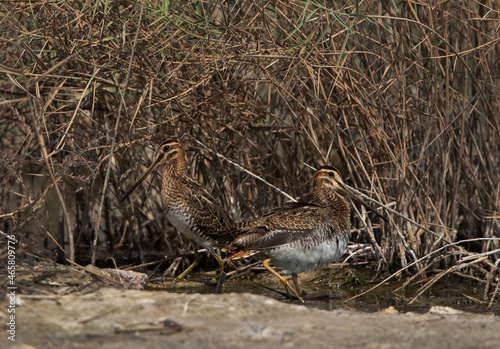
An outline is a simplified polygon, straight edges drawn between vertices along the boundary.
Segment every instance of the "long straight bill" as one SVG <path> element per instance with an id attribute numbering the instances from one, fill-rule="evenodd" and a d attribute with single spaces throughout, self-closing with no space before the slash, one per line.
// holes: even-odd
<path id="1" fill-rule="evenodd" d="M 356 202 L 362 205 L 368 210 L 372 212 L 379 217 L 388 223 L 388 219 L 376 210 L 359 198 L 358 193 L 357 191 L 347 185 L 344 184 L 343 188 L 345 192 L 346 193 Z"/>
<path id="2" fill-rule="evenodd" d="M 154 169 L 158 166 L 160 162 L 160 157 L 153 162 L 153 163 L 139 178 L 134 184 L 121 199 L 122 202 L 127 199 L 130 194 L 139 186 Z"/>

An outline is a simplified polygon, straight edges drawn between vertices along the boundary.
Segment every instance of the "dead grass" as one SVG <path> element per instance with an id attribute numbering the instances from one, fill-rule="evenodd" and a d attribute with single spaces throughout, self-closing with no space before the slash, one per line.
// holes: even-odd
<path id="1" fill-rule="evenodd" d="M 118 198 L 151 160 L 158 143 L 167 138 L 181 138 L 188 150 L 192 174 L 207 185 L 236 220 L 255 216 L 287 200 L 270 186 L 213 154 L 220 154 L 296 198 L 307 199 L 313 172 L 303 163 L 317 167 L 326 163 L 338 167 L 349 184 L 432 230 L 432 234 L 388 213 L 391 223 L 382 225 L 376 217 L 355 217 L 353 241 L 370 242 L 380 271 L 397 273 L 403 267 L 410 281 L 450 273 L 483 281 L 484 299 L 493 301 L 499 286 L 500 106 L 500 7 L 496 1 L 394 2 L 237 1 L 147 1 L 141 2 L 125 1 L 15 1 L 1 3 L 0 97 L 1 231 L 21 235 L 28 251 L 58 251 L 80 260 L 91 257 L 88 247 L 96 241 L 99 255 L 138 253 L 143 260 L 155 253 L 176 254 L 183 243 L 161 215 L 158 175 L 134 194 L 130 204 L 120 204 Z M 65 247 L 64 253 L 53 242 Z"/>

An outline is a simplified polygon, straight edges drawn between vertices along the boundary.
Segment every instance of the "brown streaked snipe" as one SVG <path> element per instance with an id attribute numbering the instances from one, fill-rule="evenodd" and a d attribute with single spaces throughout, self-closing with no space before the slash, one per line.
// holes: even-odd
<path id="1" fill-rule="evenodd" d="M 235 238 L 231 233 L 235 224 L 223 208 L 217 204 L 213 197 L 205 190 L 201 184 L 188 176 L 184 150 L 180 142 L 168 140 L 162 143 L 159 148 L 154 162 L 126 193 L 122 199 L 123 202 L 132 192 L 150 173 L 161 165 L 164 165 L 162 172 L 162 178 L 161 197 L 165 215 L 168 220 L 180 233 L 193 242 L 206 249 L 212 254 L 219 264 L 221 272 L 221 277 L 217 289 L 218 293 L 225 278 L 223 262 L 220 256 L 215 252 L 214 247 L 222 247 L 230 242 Z M 199 262 L 200 258 L 195 249 L 195 261 L 182 273 L 176 278 L 175 282 L 185 277 Z"/>
<path id="2" fill-rule="evenodd" d="M 316 270 L 336 261 L 342 256 L 346 249 L 350 235 L 350 202 L 346 199 L 345 194 L 357 198 L 344 184 L 338 171 L 332 167 L 324 166 L 317 170 L 313 183 L 313 198 L 312 203 L 304 203 L 296 202 L 286 204 L 282 207 L 273 210 L 257 220 L 239 223 L 236 229 L 237 238 L 222 250 L 232 253 L 229 258 L 236 259 L 254 254 L 258 254 L 264 257 L 263 265 L 281 280 L 288 293 L 288 289 L 303 302 L 297 280 L 297 273 Z M 284 268 L 284 273 L 291 273 L 295 288 L 294 290 L 287 280 L 268 265 L 272 261 L 274 265 Z"/>

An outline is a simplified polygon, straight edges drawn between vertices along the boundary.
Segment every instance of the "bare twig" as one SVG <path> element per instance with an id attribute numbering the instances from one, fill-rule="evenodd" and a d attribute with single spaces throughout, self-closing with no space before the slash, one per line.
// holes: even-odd
<path id="1" fill-rule="evenodd" d="M 389 276 L 374 286 L 367 290 L 359 294 L 349 298 L 342 302 L 348 302 L 353 300 L 372 291 L 382 285 L 396 276 L 401 274 L 404 271 L 420 262 L 437 253 L 449 247 L 455 246 L 459 244 L 481 240 L 498 241 L 500 240 L 500 238 L 489 238 L 485 239 L 470 239 L 459 241 L 453 243 L 447 244 L 441 247 L 436 250 L 429 253 L 400 269 Z"/>
<path id="2" fill-rule="evenodd" d="M 237 163 L 231 160 L 220 154 L 214 150 L 211 149 L 201 142 L 194 138 L 190 135 L 187 135 L 194 141 L 205 149 L 216 155 L 218 157 L 238 168 L 240 170 L 259 180 L 278 192 L 283 195 L 291 201 L 296 202 L 297 200 L 277 187 L 266 181 L 266 180 L 259 176 L 253 173 Z"/>

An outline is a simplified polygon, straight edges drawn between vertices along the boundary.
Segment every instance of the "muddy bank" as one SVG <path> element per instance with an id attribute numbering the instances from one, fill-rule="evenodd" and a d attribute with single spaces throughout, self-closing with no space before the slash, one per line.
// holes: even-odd
<path id="1" fill-rule="evenodd" d="M 500 342 L 499 317 L 458 312 L 450 315 L 382 312 L 376 313 L 367 313 L 341 309 L 329 311 L 308 308 L 302 305 L 287 304 L 264 296 L 251 294 L 181 294 L 135 290 L 123 290 L 107 287 L 88 294 L 50 295 L 18 295 L 17 302 L 16 345 L 20 347 L 53 348 L 135 348 L 139 347 L 202 348 L 253 348 L 306 347 L 323 348 L 338 347 L 393 348 L 497 348 Z M 7 322 L 7 313 L 1 312 L 2 324 Z M 7 299 L 0 301 L 2 310 L 6 309 Z M 1 342 L 10 344 L 4 331 Z"/>

